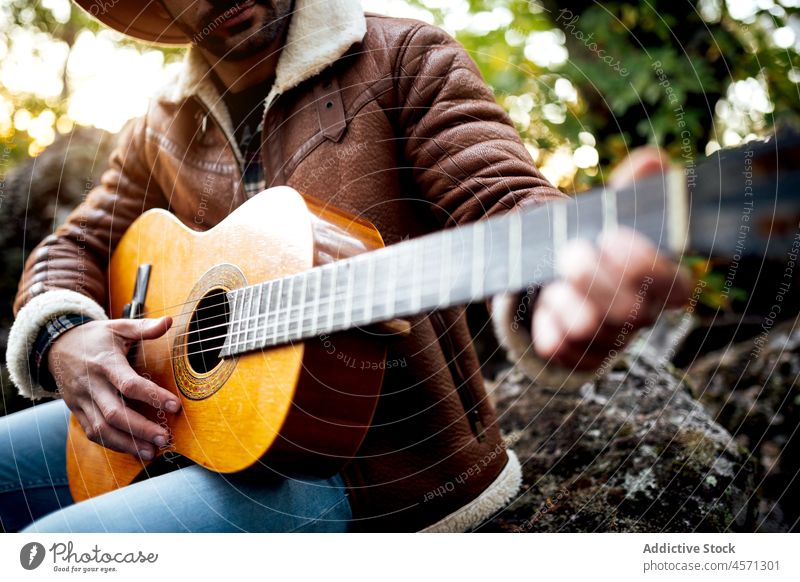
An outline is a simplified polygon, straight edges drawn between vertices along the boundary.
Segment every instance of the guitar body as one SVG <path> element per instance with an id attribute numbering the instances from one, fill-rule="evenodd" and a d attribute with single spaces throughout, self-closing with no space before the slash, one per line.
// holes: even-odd
<path id="1" fill-rule="evenodd" d="M 128 404 L 158 423 L 168 425 L 174 442 L 147 464 L 128 454 L 116 453 L 88 440 L 74 416 L 70 421 L 67 456 L 68 477 L 73 498 L 79 501 L 122 487 L 148 475 L 148 467 L 155 462 L 165 463 L 175 452 L 215 472 L 236 472 L 266 464 L 278 470 L 323 475 L 333 474 L 356 453 L 370 425 L 382 383 L 385 346 L 359 329 L 224 358 L 195 353 L 198 337 L 208 345 L 223 333 L 225 328 L 198 332 L 205 311 L 219 317 L 225 291 L 279 278 L 384 246 L 374 226 L 306 198 L 282 186 L 253 197 L 208 232 L 193 232 L 166 210 L 150 210 L 133 223 L 120 241 L 108 268 L 109 311 L 112 318 L 122 317 L 124 306 L 132 299 L 138 266 L 152 265 L 143 316 L 172 315 L 174 325 L 161 339 L 143 342 L 136 347 L 134 367 L 141 374 L 179 396 L 183 409 L 175 415 L 132 400 Z"/>

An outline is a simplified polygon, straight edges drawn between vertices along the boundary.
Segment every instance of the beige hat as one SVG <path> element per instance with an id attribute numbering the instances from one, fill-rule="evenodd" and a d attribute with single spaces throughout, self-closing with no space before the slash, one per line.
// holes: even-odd
<path id="1" fill-rule="evenodd" d="M 73 0 L 85 11 L 94 18 L 117 31 L 140 40 L 167 45 L 185 45 L 190 43 L 190 39 L 183 33 L 165 13 L 163 9 L 154 6 L 158 0 L 147 0 L 143 2 L 135 0 Z"/>

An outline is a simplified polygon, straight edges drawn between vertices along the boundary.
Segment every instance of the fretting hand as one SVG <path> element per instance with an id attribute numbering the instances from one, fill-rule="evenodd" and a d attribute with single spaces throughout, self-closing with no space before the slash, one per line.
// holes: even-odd
<path id="1" fill-rule="evenodd" d="M 688 300 L 690 291 L 690 277 L 676 263 L 660 254 L 647 238 L 627 228 L 620 228 L 603 235 L 596 244 L 581 240 L 571 241 L 558 253 L 557 262 L 560 278 L 544 287 L 536 301 L 532 319 L 533 346 L 537 355 L 566 367 L 586 370 L 600 366 L 613 347 L 617 349 L 631 338 L 635 330 L 652 324 L 664 309 L 683 306 Z M 610 185 L 619 187 L 665 168 L 665 154 L 654 148 L 643 148 L 633 152 L 611 175 Z"/>

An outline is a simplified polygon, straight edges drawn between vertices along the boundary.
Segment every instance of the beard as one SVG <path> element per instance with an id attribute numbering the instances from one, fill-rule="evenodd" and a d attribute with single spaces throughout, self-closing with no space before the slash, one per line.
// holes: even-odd
<path id="1" fill-rule="evenodd" d="M 286 32 L 294 7 L 294 0 L 241 0 L 233 4 L 229 1 L 211 1 L 212 6 L 198 19 L 198 23 L 189 27 L 178 18 L 175 23 L 191 38 L 193 44 L 205 50 L 212 55 L 222 60 L 235 62 L 246 60 L 265 52 Z M 254 14 L 241 22 L 222 28 L 225 21 L 235 18 L 242 10 L 247 10 L 251 4 L 255 6 Z"/>

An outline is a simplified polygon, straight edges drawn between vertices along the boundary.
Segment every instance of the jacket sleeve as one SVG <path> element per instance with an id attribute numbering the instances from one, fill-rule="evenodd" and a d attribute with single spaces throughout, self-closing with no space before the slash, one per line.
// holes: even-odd
<path id="1" fill-rule="evenodd" d="M 462 224 L 529 204 L 538 204 L 566 196 L 548 182 L 539 172 L 507 114 L 499 104 L 465 49 L 444 31 L 430 25 L 420 25 L 410 34 L 396 66 L 399 97 L 399 126 L 404 134 L 403 152 L 405 160 L 412 169 L 417 184 L 443 227 Z M 586 376 L 547 362 L 536 356 L 532 348 L 530 326 L 532 305 L 523 294 L 495 297 L 490 306 L 495 333 L 511 361 L 534 380 L 547 384 L 580 384 L 587 380 Z"/>
<path id="2" fill-rule="evenodd" d="M 151 181 L 149 166 L 145 159 L 146 120 L 142 118 L 128 125 L 122 132 L 99 184 L 53 233 L 44 239 L 29 255 L 19 284 L 14 306 L 15 321 L 9 333 L 7 353 L 7 365 L 11 379 L 21 393 L 33 399 L 53 395 L 36 382 L 37 372 L 30 369 L 30 354 L 42 328 L 55 318 L 67 314 L 81 316 L 88 319 L 107 319 L 105 271 L 110 257 L 122 235 L 136 218 L 151 207 L 166 207 L 165 197 Z"/>

